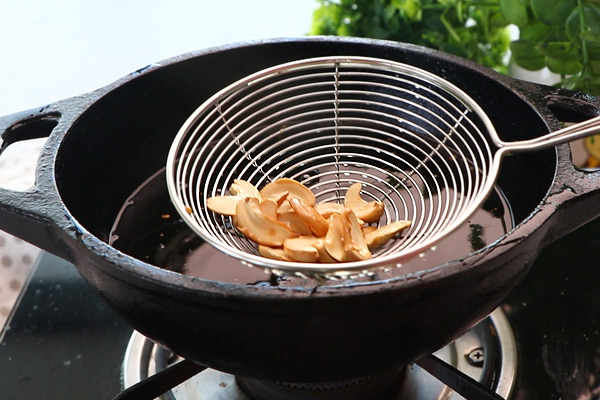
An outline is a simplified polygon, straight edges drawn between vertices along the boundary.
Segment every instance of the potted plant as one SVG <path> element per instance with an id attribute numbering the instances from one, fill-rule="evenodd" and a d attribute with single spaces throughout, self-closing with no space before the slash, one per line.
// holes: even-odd
<path id="1" fill-rule="evenodd" d="M 393 40 L 417 44 L 441 50 L 467 58 L 507 74 L 509 61 L 528 70 L 539 70 L 545 67 L 560 76 L 559 86 L 600 95 L 600 1 L 596 0 L 336 0 L 318 0 L 319 7 L 314 11 L 311 34 L 367 37 Z M 511 40 L 509 26 L 517 27 L 519 35 Z"/>

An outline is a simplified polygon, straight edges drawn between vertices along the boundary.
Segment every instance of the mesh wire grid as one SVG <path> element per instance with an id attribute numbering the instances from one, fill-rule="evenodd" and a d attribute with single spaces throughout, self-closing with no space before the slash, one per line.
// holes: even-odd
<path id="1" fill-rule="evenodd" d="M 492 188 L 495 175 L 493 148 L 488 134 L 495 132 L 491 122 L 476 102 L 454 85 L 435 75 L 409 65 L 387 60 L 362 57 L 323 57 L 296 61 L 266 69 L 232 84 L 212 96 L 193 113 L 179 131 L 169 154 L 167 165 L 167 183 L 172 200 L 185 222 L 206 241 L 219 249 L 252 265 L 304 275 L 328 274 L 345 276 L 378 268 L 392 267 L 427 249 L 456 228 L 474 212 Z M 373 253 L 372 260 L 333 264 L 318 264 L 277 261 L 259 257 L 256 244 L 243 236 L 234 228 L 230 217 L 215 214 L 205 206 L 207 197 L 226 194 L 234 179 L 245 179 L 259 188 L 280 177 L 292 178 L 306 185 L 315 195 L 318 202 L 343 202 L 345 192 L 355 181 L 362 184 L 361 196 L 367 201 L 378 200 L 384 203 L 385 211 L 378 224 L 384 225 L 397 220 L 412 220 L 412 227 Z"/>

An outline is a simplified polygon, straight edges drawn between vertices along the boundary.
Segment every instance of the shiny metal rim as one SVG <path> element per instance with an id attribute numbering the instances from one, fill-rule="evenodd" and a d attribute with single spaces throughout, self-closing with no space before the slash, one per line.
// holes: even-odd
<path id="1" fill-rule="evenodd" d="M 454 85 L 437 76 L 412 66 L 387 60 L 361 57 L 325 57 L 298 61 L 278 66 L 256 73 L 229 86 L 212 96 L 195 111 L 181 128 L 170 151 L 167 164 L 167 176 L 169 192 L 177 209 L 187 224 L 209 243 L 230 255 L 255 266 L 310 276 L 318 274 L 341 277 L 397 265 L 404 260 L 428 249 L 459 226 L 476 210 L 492 188 L 498 166 L 487 136 L 495 131 L 489 119 L 475 101 Z M 386 211 L 379 224 L 405 219 L 413 221 L 412 227 L 403 235 L 375 253 L 373 260 L 339 264 L 312 264 L 276 261 L 259 257 L 256 245 L 234 230 L 230 218 L 214 214 L 205 207 L 206 198 L 226 193 L 234 178 L 247 179 L 259 188 L 279 177 L 293 178 L 308 186 L 320 201 L 343 201 L 344 192 L 352 183 L 362 182 L 364 199 L 378 199 L 385 204 Z"/>

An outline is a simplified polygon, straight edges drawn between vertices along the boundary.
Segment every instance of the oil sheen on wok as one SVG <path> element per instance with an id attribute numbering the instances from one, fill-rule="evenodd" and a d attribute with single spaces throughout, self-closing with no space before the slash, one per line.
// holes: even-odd
<path id="1" fill-rule="evenodd" d="M 146 180 L 132 193 L 123 206 L 114 224 L 111 236 L 111 245 L 127 254 L 156 266 L 209 280 L 253 285 L 312 286 L 316 282 L 291 276 L 275 277 L 259 268 L 248 267 L 238 260 L 225 254 L 206 243 L 182 221 L 172 204 L 166 186 L 164 168 Z M 369 281 L 387 279 L 436 266 L 465 256 L 496 240 L 513 227 L 513 220 L 510 208 L 500 190 L 497 186 L 485 203 L 465 225 L 428 251 L 404 263 L 398 268 L 378 272 L 373 276 L 357 279 Z"/>

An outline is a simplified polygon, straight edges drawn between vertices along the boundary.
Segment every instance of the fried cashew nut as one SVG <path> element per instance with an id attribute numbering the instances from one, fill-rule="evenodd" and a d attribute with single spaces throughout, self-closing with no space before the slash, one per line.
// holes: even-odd
<path id="1" fill-rule="evenodd" d="M 360 197 L 362 186 L 359 182 L 351 185 L 346 194 L 344 204 L 329 202 L 317 203 L 314 194 L 301 183 L 289 178 L 282 178 L 266 184 L 260 191 L 247 181 L 236 179 L 229 188 L 230 196 L 215 196 L 207 199 L 207 207 L 214 212 L 232 217 L 234 226 L 248 238 L 258 244 L 258 251 L 261 256 L 275 260 L 314 263 L 348 262 L 372 259 L 372 251 L 382 246 L 411 225 L 411 221 L 396 221 L 384 226 L 365 225 L 365 223 L 377 224 L 384 212 L 383 203 L 379 201 L 366 201 Z"/>

